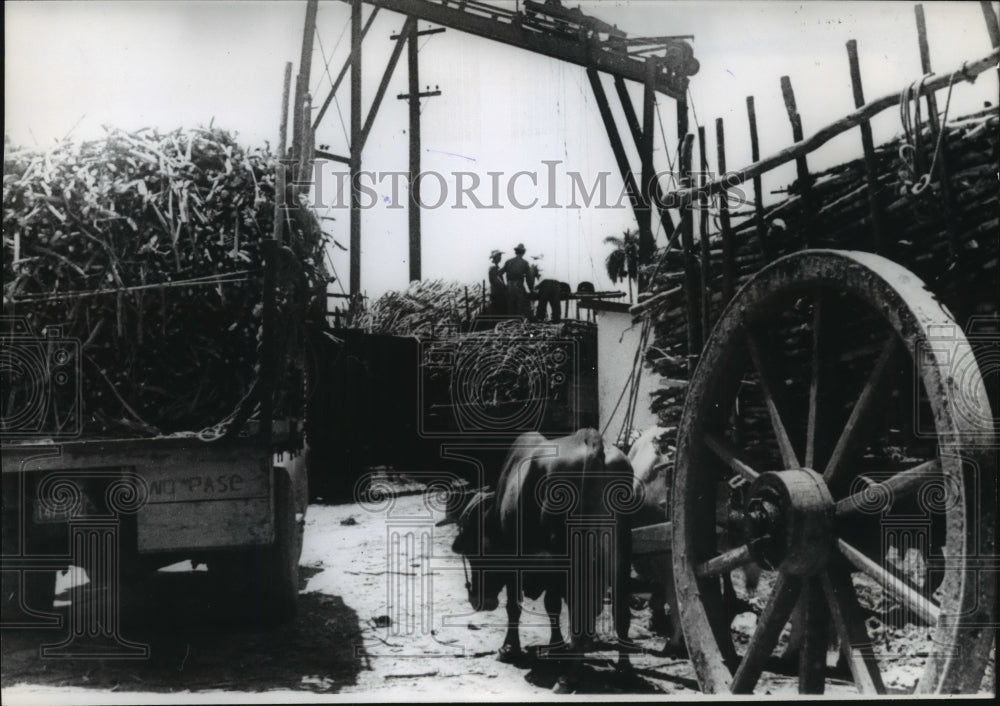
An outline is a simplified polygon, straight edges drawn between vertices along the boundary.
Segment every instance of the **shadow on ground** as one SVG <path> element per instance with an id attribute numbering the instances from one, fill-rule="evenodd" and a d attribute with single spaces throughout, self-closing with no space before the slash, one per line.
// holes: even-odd
<path id="1" fill-rule="evenodd" d="M 621 673 L 616 670 L 616 662 L 597 655 L 585 655 L 577 668 L 577 683 L 574 690 L 575 694 L 659 694 L 665 691 L 641 676 L 645 670 L 635 668 L 631 672 Z M 560 659 L 540 656 L 540 646 L 528 645 L 514 664 L 519 669 L 524 670 L 524 680 L 539 688 L 550 690 L 556 685 L 560 677 L 570 673 L 572 662 L 567 658 Z M 611 645 L 604 645 L 605 649 Z"/>
<path id="2" fill-rule="evenodd" d="M 60 628 L 5 630 L 2 635 L 2 681 L 7 686 L 23 681 L 37 684 L 151 692 L 214 689 L 251 692 L 284 689 L 331 693 L 356 683 L 358 671 L 367 666 L 354 650 L 360 631 L 357 615 L 339 597 L 315 593 L 301 594 L 296 619 L 273 625 L 254 618 L 245 604 L 220 591 L 208 572 L 158 572 L 142 593 L 142 605 L 121 624 L 120 635 L 130 642 L 149 645 L 148 658 L 120 659 L 104 656 L 78 657 L 94 644 L 78 640 L 67 646 L 68 657 L 43 657 L 40 648 L 67 640 L 73 615 L 68 608 L 58 609 L 63 624 Z M 300 589 L 312 573 L 303 567 L 300 573 Z M 83 589 L 77 588 L 71 597 L 80 602 Z"/>

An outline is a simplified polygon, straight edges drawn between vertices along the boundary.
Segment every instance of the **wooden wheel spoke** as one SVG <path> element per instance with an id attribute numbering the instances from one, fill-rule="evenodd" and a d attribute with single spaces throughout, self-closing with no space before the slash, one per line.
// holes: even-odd
<path id="1" fill-rule="evenodd" d="M 877 254 L 833 249 L 806 249 L 775 260 L 750 277 L 723 310 L 692 371 L 677 426 L 672 508 L 671 556 L 685 642 L 700 688 L 707 693 L 763 691 L 776 678 L 794 677 L 803 693 L 835 690 L 828 637 L 838 638 L 858 688 L 865 692 L 980 693 L 996 633 L 982 627 L 995 624 L 996 582 L 982 580 L 981 548 L 994 539 L 997 516 L 996 434 L 973 412 L 990 409 L 979 349 L 914 271 Z M 752 587 L 757 567 L 766 571 L 754 612 L 768 606 L 754 627 L 739 587 L 743 573 Z M 665 351 L 678 347 L 672 338 L 657 345 Z M 744 564 L 748 551 L 757 561 Z"/>
<path id="2" fill-rule="evenodd" d="M 699 578 L 719 575 L 748 564 L 752 561 L 747 544 L 742 546 L 729 550 L 700 564 L 696 568 L 696 574 Z"/>
<path id="3" fill-rule="evenodd" d="M 941 613 L 940 608 L 932 602 L 921 595 L 903 580 L 897 577 L 871 559 L 862 552 L 841 539 L 837 539 L 837 548 L 850 564 L 876 581 L 886 590 L 892 594 L 929 624 L 936 624 Z"/>
<path id="4" fill-rule="evenodd" d="M 768 371 L 761 355 L 760 344 L 755 334 L 747 331 L 746 338 L 748 350 L 759 379 L 761 390 L 763 394 L 784 466 L 789 469 L 800 467 L 799 461 L 777 406 L 775 391 Z"/>
<path id="5" fill-rule="evenodd" d="M 762 672 L 799 597 L 802 586 L 802 578 L 782 573 L 778 576 L 770 600 L 759 618 L 758 623 L 745 654 L 734 675 L 730 690 L 735 694 L 748 694 L 752 692 Z"/>
<path id="6" fill-rule="evenodd" d="M 861 438 L 865 419 L 871 408 L 880 384 L 883 380 L 896 345 L 896 339 L 891 336 L 884 345 L 879 357 L 854 406 L 823 473 L 824 480 L 830 485 L 842 467 L 845 460 Z"/>
<path id="7" fill-rule="evenodd" d="M 801 610 L 797 611 L 804 624 L 804 636 L 802 649 L 799 655 L 799 692 L 803 694 L 820 694 L 824 693 L 829 624 L 830 616 L 824 595 L 822 582 L 816 577 L 810 577 L 805 584 L 802 595 L 799 600 Z"/>
<path id="8" fill-rule="evenodd" d="M 706 434 L 704 438 L 707 447 L 721 460 L 736 473 L 745 479 L 749 482 L 754 480 L 759 476 L 759 472 L 737 458 L 735 453 L 727 443 L 711 434 Z"/>
<path id="9" fill-rule="evenodd" d="M 880 513 L 894 502 L 912 495 L 918 491 L 923 484 L 929 480 L 940 476 L 941 469 L 939 460 L 935 459 L 897 473 L 884 481 L 873 484 L 836 502 L 836 513 L 838 517 L 847 517 L 858 514 Z"/>
<path id="10" fill-rule="evenodd" d="M 856 685 L 861 693 L 871 693 L 884 694 L 886 690 L 881 676 L 881 672 L 863 621 L 849 574 L 845 572 L 828 572 L 823 573 L 821 579 L 832 623 L 840 641 L 841 649 L 847 661 Z"/>
<path id="11" fill-rule="evenodd" d="M 805 457 L 805 468 L 815 469 L 815 451 L 818 414 L 819 380 L 821 360 L 820 336 L 822 301 L 821 296 L 817 295 L 814 305 L 812 355 L 806 442 Z"/>

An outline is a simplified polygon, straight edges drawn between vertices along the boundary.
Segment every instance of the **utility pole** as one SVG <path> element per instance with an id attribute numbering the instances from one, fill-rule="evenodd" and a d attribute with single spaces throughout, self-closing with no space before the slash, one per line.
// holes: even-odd
<path id="1" fill-rule="evenodd" d="M 350 144 L 349 169 L 350 175 L 350 258 L 349 291 L 353 298 L 360 294 L 361 256 L 361 218 L 359 184 L 359 177 L 361 162 L 361 136 L 362 118 L 361 113 L 362 61 L 362 0 L 352 0 L 351 31 L 351 67 L 350 71 L 351 93 Z"/>
<path id="2" fill-rule="evenodd" d="M 440 90 L 420 92 L 419 83 L 418 38 L 423 35 L 444 32 L 444 28 L 421 31 L 417 31 L 416 22 L 412 22 L 407 30 L 409 81 L 407 94 L 401 94 L 396 98 L 409 100 L 409 204 L 408 208 L 409 222 L 409 281 L 421 280 L 421 203 L 419 193 L 419 178 L 421 166 L 420 98 L 442 95 Z"/>
<path id="3" fill-rule="evenodd" d="M 420 153 L 421 149 L 420 120 L 419 86 L 418 35 L 416 23 L 412 23 L 409 28 L 407 40 L 408 44 L 409 94 L 408 104 L 409 110 L 409 186 L 410 201 L 408 206 L 409 228 L 409 280 L 413 281 L 421 279 L 421 208 L 419 194 Z"/>

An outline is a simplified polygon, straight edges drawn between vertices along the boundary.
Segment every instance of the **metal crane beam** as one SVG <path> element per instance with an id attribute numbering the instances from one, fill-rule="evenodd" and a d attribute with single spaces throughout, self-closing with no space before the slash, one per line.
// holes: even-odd
<path id="1" fill-rule="evenodd" d="M 452 29 L 492 40 L 547 56 L 643 83 L 647 81 L 645 61 L 628 55 L 625 51 L 611 49 L 596 36 L 598 32 L 579 26 L 577 34 L 562 32 L 545 32 L 522 21 L 522 16 L 497 7 L 494 15 L 486 14 L 483 3 L 475 3 L 476 12 L 461 8 L 465 5 L 455 0 L 448 4 L 440 0 L 362 0 L 367 4 L 427 21 Z M 653 85 L 656 90 L 674 98 L 683 99 L 688 81 L 687 76 L 676 73 L 663 65 L 653 78 Z"/>

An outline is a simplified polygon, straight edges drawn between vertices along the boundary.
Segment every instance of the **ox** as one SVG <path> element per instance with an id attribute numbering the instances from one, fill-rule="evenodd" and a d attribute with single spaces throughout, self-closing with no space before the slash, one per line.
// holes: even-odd
<path id="1" fill-rule="evenodd" d="M 605 446 L 598 431 L 584 428 L 575 434 L 550 440 L 534 432 L 521 435 L 512 446 L 504 462 L 495 491 L 476 491 L 457 519 L 448 517 L 438 524 L 457 521 L 459 528 L 452 548 L 470 564 L 467 578 L 468 600 L 475 611 L 497 609 L 500 589 L 505 588 L 508 629 L 497 659 L 508 663 L 521 657 L 519 632 L 521 594 L 533 599 L 545 594 L 544 605 L 551 625 L 551 651 L 557 654 L 579 654 L 592 642 L 607 589 L 611 589 L 619 653 L 618 672 L 627 673 L 631 667 L 627 651 L 627 635 L 630 621 L 629 596 L 632 496 L 632 470 L 627 458 L 614 446 Z M 560 677 L 555 690 L 563 693 L 575 688 L 578 660 L 574 660 L 568 674 Z M 569 606 L 570 640 L 564 644 L 559 622 L 563 599 Z"/>
<path id="2" fill-rule="evenodd" d="M 668 635 L 665 651 L 676 654 L 687 654 L 680 620 L 671 559 L 663 554 L 670 551 L 669 532 L 647 532 L 640 530 L 636 533 L 644 540 L 648 533 L 651 547 L 638 549 L 633 556 L 633 565 L 638 576 L 651 585 L 650 605 L 652 610 L 650 630 Z M 643 528 L 661 524 L 668 520 L 668 494 L 672 485 L 673 460 L 661 451 L 665 429 L 661 427 L 653 427 L 642 433 L 633 444 L 628 456 L 634 472 L 634 495 L 642 502 L 634 518 L 634 526 Z M 739 529 L 730 525 L 725 519 L 729 511 L 726 505 L 716 509 L 722 546 L 737 540 Z M 752 594 L 756 589 L 760 572 L 755 564 L 743 568 L 746 588 Z M 741 609 L 749 609 L 749 604 L 737 598 L 728 575 L 724 582 L 728 605 Z M 669 617 L 664 607 L 669 607 Z"/>
<path id="3" fill-rule="evenodd" d="M 643 501 L 634 519 L 634 525 L 641 528 L 666 522 L 668 517 L 668 495 L 672 465 L 660 449 L 659 442 L 666 430 L 661 427 L 654 427 L 643 432 L 631 447 L 628 457 L 634 472 L 634 493 Z M 633 555 L 633 565 L 637 575 L 651 586 L 650 604 L 652 611 L 650 626 L 651 631 L 668 635 L 666 650 L 673 653 L 685 652 L 684 640 L 680 622 L 677 618 L 679 612 L 670 558 L 661 554 Z M 669 616 L 664 608 L 669 604 Z M 664 551 L 669 551 L 669 546 L 663 546 Z"/>

